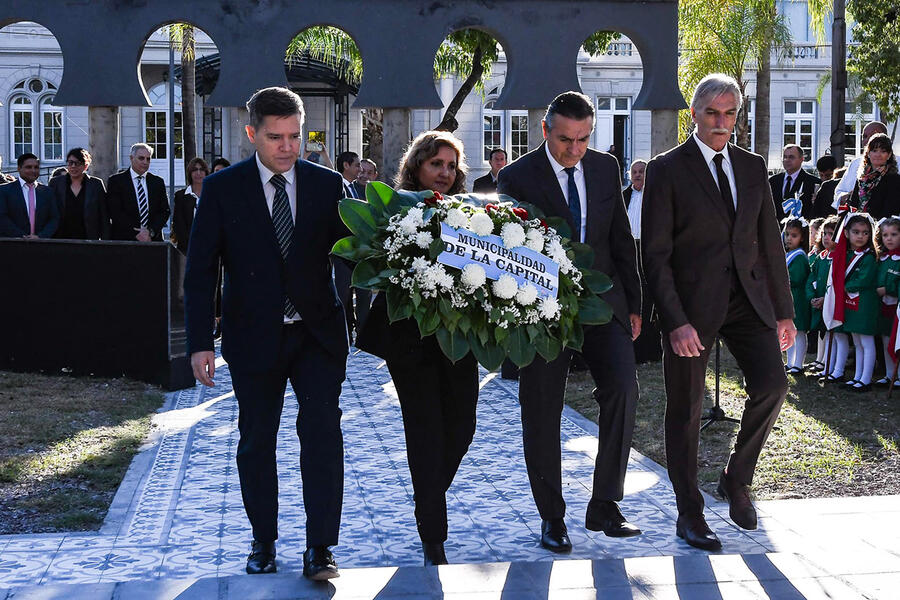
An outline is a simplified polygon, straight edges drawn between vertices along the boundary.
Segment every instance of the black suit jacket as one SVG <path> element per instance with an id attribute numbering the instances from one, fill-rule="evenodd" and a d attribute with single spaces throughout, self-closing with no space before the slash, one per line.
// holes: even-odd
<path id="1" fill-rule="evenodd" d="M 886 173 L 880 180 L 877 185 L 872 191 L 865 211 L 871 215 L 876 221 L 882 218 L 900 215 L 900 173 Z M 858 181 L 851 196 L 855 206 L 859 207 L 859 184 Z"/>
<path id="2" fill-rule="evenodd" d="M 84 191 L 84 206 L 83 217 L 87 239 L 110 239 L 110 221 L 107 213 L 106 190 L 102 179 L 85 174 L 83 183 Z M 65 215 L 65 204 L 67 192 L 71 180 L 69 174 L 53 177 L 49 182 L 49 186 L 54 195 L 61 221 Z"/>
<path id="3" fill-rule="evenodd" d="M 19 180 L 17 179 L 12 182 L 0 185 L 0 237 L 23 237 L 30 234 L 30 223 L 26 201 Z M 41 238 L 51 238 L 59 225 L 59 212 L 51 190 L 45 185 L 37 183 L 35 190 L 35 234 Z"/>
<path id="4" fill-rule="evenodd" d="M 627 212 L 630 205 L 633 189 L 632 185 L 628 185 L 623 192 L 623 199 L 625 206 Z"/>
<path id="5" fill-rule="evenodd" d="M 359 181 L 354 180 L 351 184 L 359 199 L 365 199 L 365 186 L 358 182 Z"/>
<path id="6" fill-rule="evenodd" d="M 618 161 L 610 154 L 589 149 L 582 160 L 587 198 L 587 214 L 585 242 L 591 246 L 595 254 L 593 268 L 603 272 L 612 278 L 613 287 L 601 297 L 612 306 L 616 318 L 631 332 L 629 314 L 641 314 L 641 289 L 636 260 L 636 249 L 624 204 Z M 545 142 L 538 147 L 502 169 L 498 175 L 497 193 L 508 195 L 519 201 L 532 204 L 549 216 L 564 217 L 574 230 L 571 213 L 555 174 L 546 155 Z"/>
<path id="7" fill-rule="evenodd" d="M 197 201 L 195 196 L 190 194 L 185 194 L 185 189 L 181 189 L 175 193 L 173 202 L 174 206 L 172 224 L 173 235 L 176 247 L 183 255 L 187 254 L 189 238 L 194 217 L 194 211 Z"/>
<path id="8" fill-rule="evenodd" d="M 832 207 L 835 191 L 840 179 L 825 180 L 822 184 L 812 200 L 812 205 L 808 219 L 823 218 L 838 212 Z"/>
<path id="9" fill-rule="evenodd" d="M 473 193 L 493 193 L 497 191 L 497 184 L 493 179 L 490 172 L 485 175 L 474 180 L 472 189 Z"/>
<path id="10" fill-rule="evenodd" d="M 137 233 L 136 228 L 140 228 L 140 218 L 136 193 L 132 181 L 130 168 L 109 177 L 107 185 L 107 206 L 111 224 L 111 239 L 134 241 Z M 152 241 L 162 241 L 161 231 L 168 220 L 170 213 L 169 203 L 164 181 L 161 177 L 148 173 L 144 176 L 149 206 L 149 228 L 153 230 Z"/>
<path id="11" fill-rule="evenodd" d="M 214 296 L 220 257 L 225 271 L 222 313 L 222 355 L 232 368 L 256 372 L 273 368 L 278 355 L 283 331 L 283 300 L 286 293 L 299 313 L 307 329 L 328 352 L 338 356 L 347 355 L 348 341 L 344 313 L 335 290 L 329 254 L 335 241 L 346 233 L 337 211 L 339 199 L 343 197 L 342 179 L 336 172 L 299 159 L 295 167 L 297 186 L 297 214 L 290 251 L 286 260 L 282 258 L 254 156 L 205 178 L 199 206 L 191 230 L 184 286 L 187 343 L 189 353 L 213 350 Z"/>
<path id="12" fill-rule="evenodd" d="M 812 202 L 815 186 L 821 183 L 820 179 L 812 175 L 801 169 L 798 174 L 790 190 L 790 196 L 794 196 L 797 192 L 802 190 L 801 197 L 802 207 L 801 212 L 802 216 L 808 219 L 811 217 L 813 207 Z M 783 192 L 786 172 L 771 176 L 769 180 L 771 192 L 775 208 L 776 216 L 779 222 L 783 219 L 785 215 L 782 205 L 784 199 Z"/>
<path id="13" fill-rule="evenodd" d="M 701 337 L 715 334 L 725 321 L 728 312 L 733 268 L 749 300 L 762 321 L 774 330 L 777 319 L 793 318 L 793 308 L 780 229 L 775 216 L 765 162 L 761 157 L 729 144 L 728 149 L 738 191 L 736 216 L 733 222 L 721 198 L 719 189 L 692 135 L 686 142 L 654 158 L 648 165 L 643 197 L 642 218 L 642 254 L 644 270 L 663 330 L 669 332 L 687 323 L 692 324 Z"/>

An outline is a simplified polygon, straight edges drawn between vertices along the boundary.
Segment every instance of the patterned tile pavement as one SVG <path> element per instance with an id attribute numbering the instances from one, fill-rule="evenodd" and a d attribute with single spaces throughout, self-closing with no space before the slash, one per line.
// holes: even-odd
<path id="1" fill-rule="evenodd" d="M 220 577 L 242 574 L 251 534 L 241 503 L 234 457 L 237 440 L 237 410 L 227 366 L 219 360 L 215 388 L 196 387 L 170 394 L 165 408 L 156 416 L 156 444 L 136 458 L 100 532 L 59 535 L 0 536 L 0 588 L 57 584 L 97 584 L 136 580 Z M 675 505 L 671 487 L 661 466 L 632 451 L 622 510 L 645 534 L 620 541 L 584 529 L 584 513 L 589 500 L 597 427 L 567 407 L 562 422 L 563 467 L 568 526 L 575 549 L 565 558 L 541 550 L 538 539 L 540 520 L 533 503 L 523 461 L 516 384 L 482 370 L 476 437 L 449 493 L 450 529 L 447 553 L 451 563 L 478 563 L 650 557 L 707 556 L 674 536 Z M 340 546 L 333 548 L 341 568 L 416 566 L 422 562 L 415 526 L 400 409 L 386 367 L 377 358 L 358 352 L 350 356 L 342 397 L 346 473 Z M 897 497 L 759 503 L 761 526 L 756 532 L 743 532 L 727 520 L 727 506 L 708 497 L 707 520 L 723 541 L 725 554 L 757 555 L 774 552 L 817 554 L 825 560 L 836 547 L 858 557 L 855 574 L 880 573 L 875 564 L 900 560 L 900 504 Z M 304 519 L 298 443 L 293 427 L 298 407 L 289 386 L 279 435 L 280 528 L 279 569 L 289 573 L 302 571 Z M 846 524 L 867 524 L 864 531 Z"/>

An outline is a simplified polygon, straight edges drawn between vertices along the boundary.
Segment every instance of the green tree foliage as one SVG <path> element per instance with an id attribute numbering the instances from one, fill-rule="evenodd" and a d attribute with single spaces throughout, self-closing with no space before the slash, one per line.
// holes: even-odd
<path id="1" fill-rule="evenodd" d="M 897 119 L 900 114 L 900 7 L 895 0 L 849 0 L 847 8 L 853 19 L 853 39 L 859 44 L 849 49 L 848 71 L 856 75 L 862 88 L 879 106 L 884 120 L 888 122 Z"/>

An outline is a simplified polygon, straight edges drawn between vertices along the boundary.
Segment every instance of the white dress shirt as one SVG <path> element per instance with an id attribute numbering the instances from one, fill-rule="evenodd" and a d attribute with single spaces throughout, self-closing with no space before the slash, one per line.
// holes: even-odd
<path id="1" fill-rule="evenodd" d="M 838 185 L 836 186 L 834 194 L 834 200 L 832 207 L 836 209 L 843 203 L 846 202 L 845 196 L 852 193 L 857 182 L 858 172 L 861 164 L 863 160 L 863 156 L 858 156 L 851 162 Z"/>
<path id="2" fill-rule="evenodd" d="M 191 185 L 188 185 L 184 191 L 185 196 L 193 196 L 195 199 L 195 205 L 193 210 L 194 216 L 196 216 L 196 212 L 199 205 L 199 198 L 193 191 Z"/>
<path id="3" fill-rule="evenodd" d="M 573 174 L 580 201 L 581 209 L 581 226 L 578 241 L 583 242 L 585 238 L 587 215 L 587 204 L 585 179 L 583 167 L 583 162 L 579 161 L 575 166 L 575 170 Z M 568 205 L 568 174 L 563 166 L 556 161 L 551 154 L 547 145 L 545 143 L 545 148 L 551 167 L 556 175 L 564 197 Z"/>
<path id="4" fill-rule="evenodd" d="M 28 209 L 29 207 L 29 188 L 27 183 L 20 176 L 18 179 L 19 184 L 21 188 L 25 204 L 26 213 L 31 219 L 31 215 Z M 36 190 L 38 185 L 36 180 L 32 185 L 34 186 L 35 194 L 35 201 L 37 200 Z M 35 202 L 35 211 L 37 207 Z"/>
<path id="5" fill-rule="evenodd" d="M 716 154 L 723 154 L 722 168 L 729 181 L 731 191 L 734 204 L 736 211 L 738 199 L 737 191 L 733 169 L 727 149 L 727 144 L 719 153 L 701 141 L 695 132 L 694 138 L 712 175 L 714 181 L 719 186 L 715 163 L 712 161 Z"/>
<path id="6" fill-rule="evenodd" d="M 352 183 L 347 180 L 342 176 L 342 183 L 343 181 L 344 191 L 349 195 L 346 197 L 358 198 L 353 188 Z"/>
<path id="7" fill-rule="evenodd" d="M 782 194 L 784 199 L 787 199 L 791 189 L 794 187 L 797 178 L 799 175 L 800 171 L 799 169 L 792 175 L 786 172 L 785 173 L 785 177 L 782 183 Z M 785 183 L 789 180 L 790 182 L 789 184 Z"/>
<path id="8" fill-rule="evenodd" d="M 640 240 L 641 236 L 641 219 L 642 197 L 642 190 L 639 191 L 632 188 L 631 197 L 627 212 L 632 234 L 636 240 Z"/>
<path id="9" fill-rule="evenodd" d="M 257 153 L 256 160 L 259 171 L 268 210 L 271 218 L 273 210 L 273 203 L 276 190 L 273 184 L 269 181 L 275 173 L 271 171 L 263 165 Z M 285 188 L 294 222 L 296 225 L 297 213 L 295 170 L 293 166 L 287 171 L 282 174 L 286 181 Z M 290 318 L 286 316 L 283 318 L 284 323 L 293 323 L 302 319 L 296 311 Z"/>
<path id="10" fill-rule="evenodd" d="M 259 171 L 268 209 L 270 216 L 272 215 L 274 198 L 276 190 L 270 179 L 276 174 L 264 166 L 257 153 L 256 160 Z M 297 216 L 296 190 L 295 175 L 295 170 L 293 166 L 287 171 L 280 174 L 284 176 L 286 182 L 285 189 L 291 210 L 293 219 L 296 224 Z"/>

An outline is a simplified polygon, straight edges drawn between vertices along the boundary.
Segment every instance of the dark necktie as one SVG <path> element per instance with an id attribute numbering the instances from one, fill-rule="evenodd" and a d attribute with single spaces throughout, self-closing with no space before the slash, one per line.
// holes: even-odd
<path id="1" fill-rule="evenodd" d="M 356 199 L 357 198 L 353 188 L 352 183 L 345 186 L 348 197 Z"/>
<path id="2" fill-rule="evenodd" d="M 792 178 L 785 172 L 785 183 L 783 193 L 783 199 L 787 199 L 789 197 L 791 186 Z"/>
<path id="3" fill-rule="evenodd" d="M 272 211 L 272 220 L 283 259 L 286 260 L 290 247 L 294 228 L 294 224 L 286 189 L 286 180 L 282 174 L 274 174 L 269 181 L 275 189 Z M 293 318 L 297 312 L 286 293 L 284 299 L 284 315 L 289 318 Z"/>
<path id="4" fill-rule="evenodd" d="M 580 198 L 577 186 L 574 177 L 575 167 L 566 167 L 564 169 L 568 176 L 568 200 L 569 208 L 571 212 L 574 224 L 574 229 L 572 239 L 581 242 L 581 223 L 582 219 Z"/>
<path id="5" fill-rule="evenodd" d="M 727 176 L 722 166 L 722 162 L 725 157 L 721 154 L 717 154 L 712 158 L 715 165 L 719 189 L 722 200 L 731 219 L 735 219 L 735 207 L 730 185 L 730 181 Z"/>
<path id="6" fill-rule="evenodd" d="M 142 228 L 148 228 L 149 218 L 149 207 L 146 192 L 143 185 L 143 175 L 139 175 L 137 178 L 138 200 L 138 204 L 140 219 L 140 224 Z"/>

